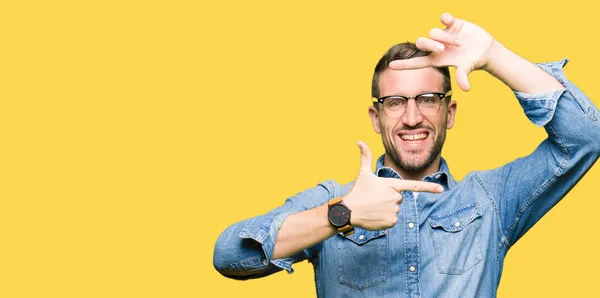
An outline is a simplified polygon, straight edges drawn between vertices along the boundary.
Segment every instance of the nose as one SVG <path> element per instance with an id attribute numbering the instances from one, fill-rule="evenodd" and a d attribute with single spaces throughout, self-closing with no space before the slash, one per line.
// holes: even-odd
<path id="1" fill-rule="evenodd" d="M 405 125 L 410 127 L 415 126 L 423 121 L 423 115 L 418 111 L 417 106 L 415 100 L 408 100 L 405 113 L 401 116 L 402 121 Z"/>

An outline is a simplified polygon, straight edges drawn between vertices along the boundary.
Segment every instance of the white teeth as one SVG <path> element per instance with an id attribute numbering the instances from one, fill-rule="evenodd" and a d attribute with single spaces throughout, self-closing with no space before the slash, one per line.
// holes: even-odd
<path id="1" fill-rule="evenodd" d="M 401 138 L 404 140 L 421 140 L 426 138 L 427 136 L 427 134 L 425 133 L 419 133 L 421 134 L 405 135 L 401 135 Z"/>

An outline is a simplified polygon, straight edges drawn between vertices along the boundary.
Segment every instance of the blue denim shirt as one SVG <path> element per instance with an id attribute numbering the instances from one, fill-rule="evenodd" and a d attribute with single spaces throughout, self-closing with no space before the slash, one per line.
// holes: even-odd
<path id="1" fill-rule="evenodd" d="M 323 205 L 329 200 L 348 193 L 351 185 L 340 185 L 331 179 L 286 200 L 284 204 L 268 213 L 236 223 L 224 231 L 217 240 L 214 255 L 214 266 L 223 275 L 238 279 L 260 278 L 284 269 L 291 273 L 293 263 L 306 260 L 314 265 L 316 288 L 318 297 L 495 297 L 500 280 L 505 256 L 510 247 L 521 237 L 568 192 L 596 161 L 600 153 L 600 114 L 592 102 L 566 78 L 562 69 L 568 60 L 564 59 L 558 62 L 537 64 L 564 85 L 566 89 L 546 94 L 515 93 L 527 116 L 534 124 L 544 127 L 549 135 L 533 153 L 492 170 L 472 172 L 459 182 L 455 181 L 449 171 L 446 161 L 442 159 L 440 171 L 422 180 L 442 184 L 446 190 L 441 194 L 404 192 L 398 223 L 389 230 L 373 231 L 357 228 L 354 234 L 346 237 L 338 234 L 289 258 L 271 259 L 278 230 L 285 218 L 290 214 Z M 383 158 L 378 159 L 376 169 L 377 176 L 402 179 L 394 170 L 383 165 Z"/>

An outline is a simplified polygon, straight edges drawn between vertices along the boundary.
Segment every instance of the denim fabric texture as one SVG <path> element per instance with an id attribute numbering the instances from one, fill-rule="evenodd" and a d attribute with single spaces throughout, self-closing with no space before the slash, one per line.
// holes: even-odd
<path id="1" fill-rule="evenodd" d="M 471 172 L 460 182 L 454 180 L 444 158 L 437 173 L 422 180 L 443 185 L 445 190 L 442 194 L 404 192 L 398 222 L 391 230 L 373 231 L 356 228 L 354 234 L 346 237 L 338 234 L 289 258 L 276 260 L 271 257 L 278 229 L 289 214 L 317 207 L 349 191 L 351 184 L 341 185 L 331 179 L 287 199 L 283 205 L 265 214 L 236 223 L 224 231 L 217 240 L 214 255 L 214 266 L 223 275 L 238 279 L 260 278 L 282 270 L 293 272 L 292 264 L 308 259 L 314 266 L 317 297 L 495 297 L 500 280 L 505 256 L 512 245 L 517 241 L 572 188 L 596 161 L 600 153 L 600 114 L 594 104 L 574 85 L 566 79 L 563 69 L 568 60 L 537 64 L 561 83 L 566 89 L 545 94 L 514 93 L 531 122 L 545 129 L 548 136 L 531 154 L 492 170 Z M 393 169 L 383 166 L 383 156 L 377 160 L 376 171 L 377 176 L 402 179 Z"/>

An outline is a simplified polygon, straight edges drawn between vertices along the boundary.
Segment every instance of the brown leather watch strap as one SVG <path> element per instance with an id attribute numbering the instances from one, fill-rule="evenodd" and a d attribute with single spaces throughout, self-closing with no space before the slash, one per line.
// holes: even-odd
<path id="1" fill-rule="evenodd" d="M 328 204 L 329 204 L 329 206 L 339 203 L 342 201 L 342 197 L 340 196 L 336 198 L 330 200 Z"/>
<path id="2" fill-rule="evenodd" d="M 348 236 L 353 234 L 354 232 L 354 227 L 351 226 L 351 225 L 347 225 L 337 229 L 339 232 L 343 232 L 344 236 Z"/>

